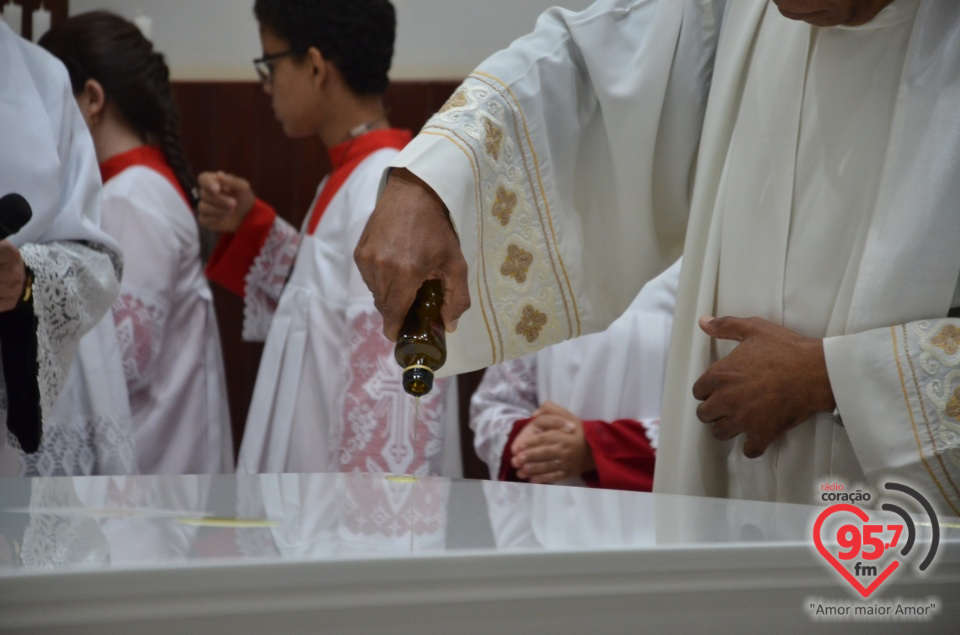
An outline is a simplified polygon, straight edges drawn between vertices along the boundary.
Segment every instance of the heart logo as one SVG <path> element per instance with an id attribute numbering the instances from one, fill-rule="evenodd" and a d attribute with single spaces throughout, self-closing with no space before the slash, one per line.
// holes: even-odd
<path id="1" fill-rule="evenodd" d="M 821 530 L 825 521 L 834 514 L 843 512 L 852 513 L 861 520 L 861 525 L 869 521 L 868 514 L 856 506 L 848 504 L 836 504 L 825 509 L 818 517 L 813 529 L 815 545 L 820 554 L 865 598 L 869 597 L 898 567 L 900 563 L 895 559 L 890 562 L 885 569 L 876 576 L 872 583 L 865 587 L 847 568 L 840 560 L 831 553 L 823 543 L 821 536 Z M 855 551 L 851 545 L 843 545 L 851 547 L 851 551 L 845 553 L 846 559 L 852 559 L 860 550 L 860 543 L 859 538 L 864 532 L 859 532 Z M 893 545 L 884 545 L 881 541 L 870 543 L 874 548 L 873 558 L 880 557 L 876 552 L 877 547 L 888 547 Z M 854 531 L 859 529 L 851 525 L 847 525 L 840 530 L 841 534 L 845 528 Z M 875 571 L 877 567 L 869 567 Z M 869 536 L 870 532 L 865 533 Z"/>

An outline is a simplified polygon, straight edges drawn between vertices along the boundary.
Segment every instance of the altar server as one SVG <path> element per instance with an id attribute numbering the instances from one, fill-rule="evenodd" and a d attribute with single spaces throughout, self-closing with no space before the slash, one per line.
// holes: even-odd
<path id="1" fill-rule="evenodd" d="M 131 22 L 108 12 L 99 11 L 75 15 L 46 33 L 39 42 L 63 61 L 69 71 L 74 94 L 92 134 L 104 183 L 102 227 L 119 242 L 127 259 L 119 296 L 112 309 L 120 341 L 141 472 L 149 474 L 172 474 L 232 472 L 234 464 L 224 370 L 213 300 L 200 260 L 199 230 L 193 211 L 196 182 L 184 160 L 178 130 L 178 117 L 170 89 L 168 68 L 163 57 Z"/>
<path id="2" fill-rule="evenodd" d="M 646 285 L 624 314 L 603 332 L 559 343 L 541 351 L 489 367 L 471 400 L 470 422 L 478 455 L 487 463 L 493 478 L 504 480 L 587 485 L 596 488 L 651 491 L 658 440 L 662 391 L 680 266 L 680 261 Z"/>
<path id="3" fill-rule="evenodd" d="M 300 232 L 281 219 L 268 204 L 256 198 L 247 180 L 222 172 L 201 174 L 200 220 L 204 226 L 224 233 L 208 267 L 208 277 L 245 298 L 244 339 L 266 341 L 240 451 L 239 472 L 351 471 L 435 474 L 444 473 L 444 400 L 447 382 L 438 382 L 431 393 L 419 401 L 419 416 L 413 399 L 401 389 L 401 369 L 393 358 L 393 344 L 383 336 L 381 319 L 352 259 L 353 248 L 373 207 L 382 171 L 411 137 L 408 131 L 390 128 L 382 97 L 387 86 L 395 33 L 395 11 L 387 0 L 326 0 L 314 2 L 259 0 L 254 4 L 264 55 L 254 63 L 286 135 L 296 138 L 316 135 L 327 148 L 333 171 L 321 183 Z"/>

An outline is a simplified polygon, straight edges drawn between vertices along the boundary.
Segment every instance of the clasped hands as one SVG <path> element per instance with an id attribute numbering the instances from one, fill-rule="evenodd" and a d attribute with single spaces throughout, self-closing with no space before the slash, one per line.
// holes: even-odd
<path id="1" fill-rule="evenodd" d="M 758 317 L 745 318 L 727 317 L 718 318 L 702 317 L 699 323 L 702 330 L 713 338 L 740 342 L 730 354 L 711 365 L 693 385 L 693 396 L 701 402 L 696 411 L 700 421 L 711 426 L 713 437 L 722 441 L 744 434 L 743 454 L 750 458 L 760 457 L 772 443 L 787 431 L 818 413 L 835 409 L 835 401 L 827 372 L 822 340 L 804 336 Z"/>
<path id="2" fill-rule="evenodd" d="M 520 431 L 511 446 L 512 466 L 517 472 L 518 478 L 534 483 L 547 484 L 578 476 L 595 468 L 591 449 L 585 438 L 582 421 L 571 412 L 550 401 L 543 403 L 532 415 L 531 421 Z"/>

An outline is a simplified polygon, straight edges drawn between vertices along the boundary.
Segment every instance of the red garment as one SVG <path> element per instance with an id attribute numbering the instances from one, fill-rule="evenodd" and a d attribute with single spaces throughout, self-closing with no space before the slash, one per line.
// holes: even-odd
<path id="1" fill-rule="evenodd" d="M 245 278 L 262 248 L 277 218 L 275 210 L 260 199 L 255 199 L 253 207 L 243 220 L 236 233 L 222 235 L 207 265 L 205 272 L 207 278 L 241 297 L 245 295 Z"/>
<path id="2" fill-rule="evenodd" d="M 263 246 L 277 217 L 275 210 L 263 201 L 256 199 L 253 207 L 243 221 L 235 234 L 223 234 L 207 266 L 206 275 L 211 280 L 240 296 L 244 297 L 245 277 Z M 313 235 L 328 205 L 355 168 L 369 155 L 383 148 L 402 149 L 411 139 L 410 131 L 390 128 L 371 131 L 330 148 L 328 152 L 333 169 L 323 186 L 309 215 L 306 233 Z"/>
<path id="3" fill-rule="evenodd" d="M 608 423 L 601 421 L 582 421 L 584 434 L 593 456 L 595 469 L 580 476 L 588 486 L 596 488 L 652 492 L 656 452 L 646 435 L 644 427 L 638 420 L 622 419 Z M 522 429 L 531 422 L 531 417 L 515 422 L 505 445 L 497 478 L 504 481 L 521 481 L 512 465 L 512 445 Z"/>
<path id="4" fill-rule="evenodd" d="M 178 193 L 182 196 L 188 207 L 191 207 L 190 201 L 172 169 L 169 165 L 160 148 L 153 146 L 143 145 L 109 158 L 99 165 L 102 180 L 104 184 L 112 178 L 131 166 L 142 166 L 149 167 L 163 176 L 174 186 Z"/>
<path id="5" fill-rule="evenodd" d="M 333 170 L 318 198 L 310 218 L 307 233 L 312 235 L 315 231 L 322 215 L 332 199 L 356 167 L 370 154 L 384 148 L 402 149 L 412 138 L 410 131 L 390 128 L 371 131 L 360 136 L 337 145 L 329 149 L 329 155 Z"/>

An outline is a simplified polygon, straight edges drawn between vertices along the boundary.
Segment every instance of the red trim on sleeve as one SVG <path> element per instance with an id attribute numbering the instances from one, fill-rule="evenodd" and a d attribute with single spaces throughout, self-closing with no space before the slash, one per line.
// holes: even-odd
<path id="1" fill-rule="evenodd" d="M 208 279 L 227 289 L 240 297 L 244 297 L 246 277 L 277 219 L 275 210 L 260 199 L 255 199 L 253 206 L 242 222 L 236 233 L 222 235 L 206 268 L 205 272 Z"/>
<path id="2" fill-rule="evenodd" d="M 600 421 L 584 421 L 583 426 L 585 438 L 592 452 L 596 469 L 581 476 L 588 485 L 597 488 L 652 492 L 656 452 L 651 446 L 642 423 L 635 420 L 624 419 L 608 423 Z"/>
<path id="3" fill-rule="evenodd" d="M 374 130 L 330 148 L 329 153 L 333 170 L 323 187 L 311 212 L 306 234 L 313 235 L 322 217 L 330 202 L 358 165 L 373 152 L 386 148 L 402 149 L 412 138 L 410 131 L 390 128 Z"/>
<path id="4" fill-rule="evenodd" d="M 514 423 L 503 450 L 500 467 L 496 478 L 501 481 L 521 482 L 525 482 L 517 476 L 517 470 L 512 465 L 512 459 L 513 457 L 511 449 L 512 445 L 521 431 L 532 421 L 532 417 L 518 420 Z"/>

